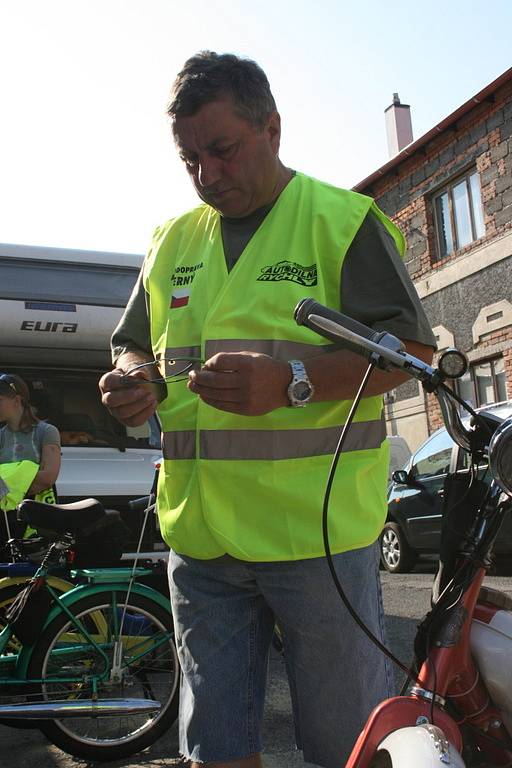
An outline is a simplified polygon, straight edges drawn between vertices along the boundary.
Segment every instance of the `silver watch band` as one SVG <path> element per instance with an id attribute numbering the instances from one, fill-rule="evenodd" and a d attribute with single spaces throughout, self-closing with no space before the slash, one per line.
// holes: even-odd
<path id="1" fill-rule="evenodd" d="M 314 388 L 309 379 L 303 362 L 299 360 L 290 360 L 289 363 L 291 369 L 292 377 L 291 381 L 287 389 L 287 394 L 291 407 L 303 407 L 309 403 L 314 392 Z"/>

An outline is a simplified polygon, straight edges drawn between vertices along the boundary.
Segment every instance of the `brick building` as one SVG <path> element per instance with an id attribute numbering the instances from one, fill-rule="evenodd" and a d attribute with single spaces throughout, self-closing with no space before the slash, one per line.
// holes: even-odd
<path id="1" fill-rule="evenodd" d="M 469 372 L 457 384 L 460 394 L 477 406 L 512 398 L 512 67 L 419 139 L 408 144 L 379 169 L 355 186 L 355 190 L 372 196 L 403 231 L 407 240 L 406 264 L 438 340 L 438 352 L 453 345 L 467 353 L 470 364 Z M 389 433 L 403 435 L 413 449 L 442 423 L 436 399 L 426 395 L 417 383 L 410 381 L 386 397 L 386 414 Z M 390 109 L 401 113 L 395 128 L 402 133 L 403 109 L 396 95 Z"/>

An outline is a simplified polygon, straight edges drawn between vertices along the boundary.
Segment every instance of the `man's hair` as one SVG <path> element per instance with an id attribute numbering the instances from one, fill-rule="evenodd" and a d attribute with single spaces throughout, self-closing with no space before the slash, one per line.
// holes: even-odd
<path id="1" fill-rule="evenodd" d="M 202 51 L 187 60 L 173 84 L 166 113 L 173 119 L 194 115 L 202 106 L 223 96 L 230 97 L 239 116 L 246 120 L 253 126 L 261 130 L 276 107 L 267 77 L 257 63 L 249 59 L 241 58 L 233 54 L 220 54 L 210 51 Z"/>

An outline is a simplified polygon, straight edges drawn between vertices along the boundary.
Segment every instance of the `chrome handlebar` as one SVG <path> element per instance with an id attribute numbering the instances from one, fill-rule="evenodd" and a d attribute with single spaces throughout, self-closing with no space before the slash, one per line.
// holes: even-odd
<path id="1" fill-rule="evenodd" d="M 426 390 L 435 393 L 439 401 L 444 422 L 451 437 L 459 446 L 466 450 L 471 450 L 471 430 L 465 427 L 461 419 L 456 401 L 447 390 L 441 387 L 443 377 L 440 371 L 406 352 L 401 342 L 391 334 L 377 332 L 332 309 L 327 308 L 311 299 L 305 299 L 296 306 L 294 317 L 299 325 L 304 325 L 323 336 L 332 340 L 344 340 L 348 347 L 369 358 L 371 363 L 384 370 L 396 369 L 421 382 Z M 358 332 L 363 329 L 364 336 Z"/>

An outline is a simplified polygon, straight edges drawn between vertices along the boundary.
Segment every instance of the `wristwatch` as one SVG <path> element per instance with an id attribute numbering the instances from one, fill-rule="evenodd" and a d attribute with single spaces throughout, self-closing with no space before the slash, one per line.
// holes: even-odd
<path id="1" fill-rule="evenodd" d="M 292 407 L 303 407 L 309 403 L 314 393 L 314 388 L 308 377 L 304 364 L 298 360 L 290 360 L 289 364 L 291 368 L 292 378 L 287 390 L 288 398 Z"/>

